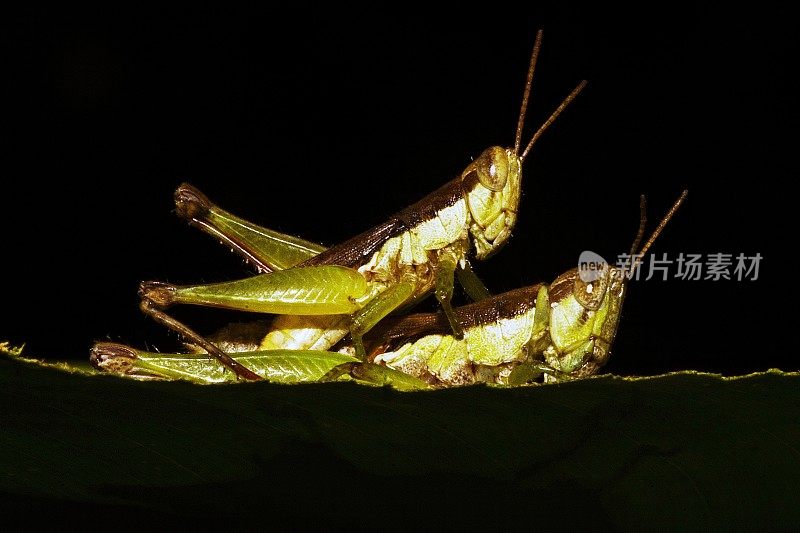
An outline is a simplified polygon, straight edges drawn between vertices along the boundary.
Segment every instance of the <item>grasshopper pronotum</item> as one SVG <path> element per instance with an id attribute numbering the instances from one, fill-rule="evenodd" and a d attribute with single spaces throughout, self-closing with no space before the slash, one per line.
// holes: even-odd
<path id="1" fill-rule="evenodd" d="M 229 356 L 226 352 L 162 311 L 172 304 L 194 304 L 279 315 L 260 341 L 260 349 L 326 350 L 350 333 L 356 353 L 364 360 L 362 336 L 390 312 L 419 300 L 433 290 L 455 337 L 463 337 L 463 327 L 450 305 L 456 274 L 471 296 L 478 299 L 487 293 L 469 267 L 468 256 L 473 247 L 478 260 L 491 256 L 507 241 L 516 221 L 521 191 L 522 164 L 538 138 L 585 86 L 585 80 L 576 87 L 522 148 L 522 130 L 542 35 L 539 30 L 531 57 L 513 147 L 489 147 L 454 179 L 416 203 L 391 216 L 387 221 L 324 252 L 316 245 L 251 225 L 215 207 L 193 188 L 183 185 L 175 195 L 181 215 L 221 239 L 262 269 L 272 271 L 248 278 L 224 283 L 180 287 L 160 282 L 145 282 L 140 285 L 142 311 L 181 334 L 218 359 L 242 379 L 259 379 L 258 375 Z"/>

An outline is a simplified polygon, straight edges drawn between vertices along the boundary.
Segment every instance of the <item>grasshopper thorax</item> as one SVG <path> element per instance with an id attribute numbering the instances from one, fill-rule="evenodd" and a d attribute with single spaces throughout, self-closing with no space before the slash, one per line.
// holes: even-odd
<path id="1" fill-rule="evenodd" d="M 643 246 L 639 247 L 646 225 L 645 202 L 643 195 L 640 204 L 640 224 L 629 255 L 631 262 L 620 267 L 613 267 L 604 262 L 588 278 L 578 269 L 571 270 L 555 279 L 549 289 L 549 326 L 553 347 L 550 363 L 562 371 L 579 375 L 591 375 L 606 362 L 617 330 L 626 293 L 627 283 L 652 244 L 685 199 L 688 192 L 684 191 Z"/>

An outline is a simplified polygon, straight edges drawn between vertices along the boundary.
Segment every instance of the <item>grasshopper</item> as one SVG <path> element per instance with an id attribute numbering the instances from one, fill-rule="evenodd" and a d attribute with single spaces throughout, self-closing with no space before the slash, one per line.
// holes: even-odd
<path id="1" fill-rule="evenodd" d="M 538 284 L 503 293 L 456 309 L 455 314 L 464 325 L 465 335 L 458 339 L 447 331 L 439 313 L 416 314 L 401 318 L 384 333 L 383 345 L 373 353 L 372 361 L 441 386 L 462 385 L 480 382 L 520 384 L 542 377 L 545 382 L 594 375 L 607 361 L 618 326 L 628 281 L 653 243 L 686 198 L 688 191 L 683 191 L 643 246 L 638 250 L 646 225 L 645 198 L 641 196 L 639 228 L 629 255 L 633 259 L 628 266 L 610 267 L 607 263 L 588 281 L 576 268 L 565 272 L 548 285 Z M 360 363 L 344 363 L 331 371 L 325 379 L 333 379 L 346 372 L 356 376 L 376 374 L 376 369 L 364 369 Z"/>
<path id="2" fill-rule="evenodd" d="M 216 207 L 189 185 L 178 188 L 178 213 L 231 246 L 265 273 L 231 282 L 180 287 L 162 282 L 144 282 L 140 285 L 141 309 L 155 320 L 171 328 L 219 360 L 240 378 L 256 380 L 260 377 L 224 351 L 163 311 L 173 304 L 192 304 L 280 315 L 276 317 L 260 342 L 259 350 L 328 350 L 349 333 L 356 353 L 362 360 L 366 357 L 362 337 L 389 313 L 414 303 L 433 290 L 455 337 L 463 338 L 463 327 L 450 304 L 456 275 L 472 298 L 486 297 L 487 292 L 472 271 L 467 257 L 473 248 L 475 258 L 481 261 L 498 251 L 510 237 L 517 217 L 521 192 L 522 164 L 539 137 L 587 83 L 583 80 L 556 109 L 522 149 L 522 132 L 535 66 L 543 34 L 539 30 L 532 53 L 513 148 L 493 146 L 485 150 L 453 180 L 369 230 L 325 251 L 312 243 L 261 228 L 237 218 Z"/>
<path id="3" fill-rule="evenodd" d="M 237 354 L 237 359 L 246 362 L 271 379 L 285 382 L 308 381 L 333 381 L 347 375 L 359 381 L 390 385 L 407 390 L 465 385 L 481 382 L 509 385 L 520 385 L 537 380 L 548 382 L 584 377 L 595 374 L 608 360 L 619 322 L 629 279 L 664 228 L 689 194 L 684 190 L 643 246 L 639 248 L 646 226 L 645 197 L 641 197 L 639 227 L 630 252 L 631 263 L 617 268 L 606 264 L 587 282 L 576 268 L 563 273 L 549 284 L 538 284 L 514 290 L 454 309 L 455 314 L 464 327 L 464 335 L 460 338 L 451 332 L 446 317 L 441 313 L 420 313 L 385 321 L 373 333 L 369 362 L 363 362 L 345 354 L 332 352 L 277 350 Z M 229 381 L 220 365 L 210 364 L 205 356 L 197 354 L 156 354 L 139 351 L 120 345 L 105 343 L 96 347 L 91 360 L 101 369 L 132 375 L 209 382 Z"/>

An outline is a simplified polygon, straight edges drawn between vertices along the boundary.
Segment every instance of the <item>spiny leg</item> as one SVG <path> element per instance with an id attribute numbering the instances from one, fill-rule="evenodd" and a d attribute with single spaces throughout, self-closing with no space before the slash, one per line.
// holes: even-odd
<path id="1" fill-rule="evenodd" d="M 321 245 L 296 237 L 265 228 L 238 217 L 222 209 L 209 200 L 204 194 L 195 187 L 185 183 L 177 188 L 174 195 L 177 214 L 192 226 L 198 228 L 214 237 L 230 247 L 260 271 L 267 272 L 289 268 L 317 255 L 326 249 Z"/>
<path id="2" fill-rule="evenodd" d="M 204 353 L 176 354 L 147 352 L 116 343 L 100 342 L 92 348 L 90 359 L 91 364 L 102 371 L 118 374 L 151 379 L 186 380 L 198 383 L 216 383 L 235 381 L 237 377 L 228 372 L 226 368 Z M 308 350 L 270 350 L 243 352 L 232 354 L 238 362 L 256 371 L 267 380 L 278 383 L 316 382 L 336 365 L 355 361 L 353 357 L 335 352 Z"/>
<path id="3" fill-rule="evenodd" d="M 141 310 L 147 315 L 151 317 L 157 322 L 176 332 L 199 346 L 242 379 L 252 381 L 263 380 L 260 376 L 236 361 L 214 344 L 195 332 L 185 325 L 157 308 L 157 304 L 144 295 L 140 305 Z"/>
<path id="4" fill-rule="evenodd" d="M 140 286 L 141 310 L 158 322 L 177 332 L 213 356 L 243 379 L 261 379 L 258 375 L 234 360 L 216 345 L 159 309 L 175 304 L 192 304 L 266 313 L 303 314 L 349 314 L 359 308 L 355 301 L 366 293 L 367 285 L 362 275 L 355 270 L 339 266 L 321 266 L 285 270 L 222 283 L 180 287 L 160 282 L 143 282 Z"/>

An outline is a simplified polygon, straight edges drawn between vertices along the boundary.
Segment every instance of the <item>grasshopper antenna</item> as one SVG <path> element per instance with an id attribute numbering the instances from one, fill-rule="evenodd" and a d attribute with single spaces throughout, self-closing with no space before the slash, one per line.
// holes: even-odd
<path id="1" fill-rule="evenodd" d="M 520 157 L 520 161 L 523 162 L 535 143 L 544 132 L 556 119 L 570 103 L 574 100 L 587 84 L 587 80 L 582 80 L 578 85 L 562 102 L 545 122 L 540 126 L 531 139 Z"/>
<path id="2" fill-rule="evenodd" d="M 639 225 L 636 236 L 631 247 L 629 255 L 630 258 L 633 258 L 636 251 L 639 246 L 644 235 L 647 220 L 646 209 L 646 197 L 643 193 L 640 197 L 640 220 Z"/>
<path id="3" fill-rule="evenodd" d="M 529 69 L 527 75 L 521 107 L 516 131 L 514 149 L 514 154 L 519 154 L 523 126 L 531 90 L 534 73 L 536 64 L 541 46 L 543 35 L 543 30 L 539 29 L 537 32 L 533 50 L 531 56 Z"/>
<path id="4" fill-rule="evenodd" d="M 628 272 L 629 277 L 641 263 L 642 259 L 654 242 L 685 200 L 688 195 L 688 190 L 684 190 L 679 197 L 660 222 L 651 235 L 636 255 L 636 259 L 632 262 L 631 267 Z M 639 235 L 637 235 L 636 241 L 640 241 Z M 639 203 L 641 208 L 643 201 Z M 633 243 L 638 245 L 638 242 Z"/>

